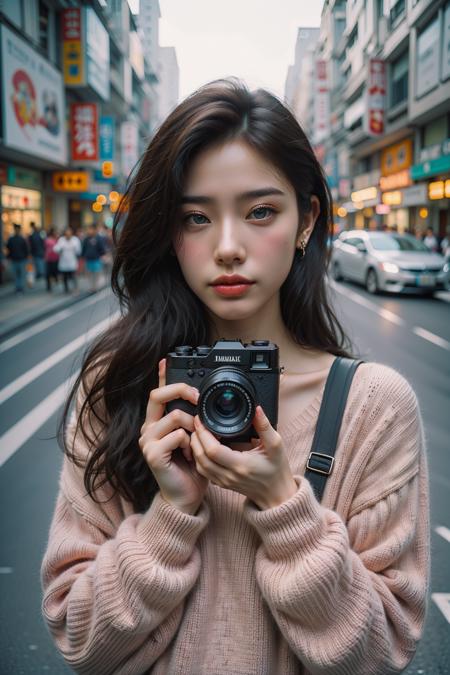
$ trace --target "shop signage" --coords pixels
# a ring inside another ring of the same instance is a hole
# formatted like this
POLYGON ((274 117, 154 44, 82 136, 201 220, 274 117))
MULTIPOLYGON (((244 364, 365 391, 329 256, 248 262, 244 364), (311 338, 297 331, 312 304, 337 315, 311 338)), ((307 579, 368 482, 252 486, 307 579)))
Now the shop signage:
POLYGON ((323 60, 316 60, 315 65, 314 94, 314 128, 313 132, 314 144, 320 143, 329 136, 330 130, 330 115, 329 92, 327 70, 327 61, 323 60))
POLYGON ((380 59, 370 59, 368 65, 367 102, 367 106, 365 118, 365 129, 370 136, 379 136, 383 134, 385 130, 385 112, 386 80, 386 71, 385 62, 380 59))
POLYGON ((420 205, 426 203, 427 199, 427 183, 422 183, 403 189, 402 192, 402 202, 403 206, 413 206, 420 205))
POLYGON ((80 87, 90 86, 104 101, 108 101, 110 96, 110 57, 109 34, 92 7, 65 9, 62 14, 63 52, 63 60, 64 80, 67 86, 80 87))
POLYGON ((363 174, 356 175, 353 180, 353 187, 355 191, 361 190, 375 185, 379 183, 380 177, 380 170, 373 170, 363 174))
POLYGON ((430 200, 434 200, 448 198, 450 197, 450 180, 445 181, 441 180, 440 181, 430 182, 428 188, 428 195, 430 200))
POLYGON ((101 116, 99 123, 100 160, 105 161, 113 161, 115 152, 115 121, 113 117, 109 116, 101 116))
POLYGON ((109 36, 101 21, 93 8, 86 8, 86 36, 87 82, 97 93, 105 101, 109 100, 110 94, 110 55, 109 36))
POLYGON ((413 165, 410 169, 411 178, 414 180, 418 180, 422 178, 439 174, 445 172, 450 171, 450 155, 443 155, 435 159, 430 160, 420 164, 413 165))
POLYGON ((7 180, 8 184, 13 186, 33 189, 42 190, 42 182, 41 175, 39 172, 13 165, 7 167, 7 180))
POLYGON ((450 139, 446 139, 441 143, 437 143, 428 147, 424 148, 420 151, 420 161, 424 162, 431 159, 435 159, 442 155, 446 155, 450 154, 450 139))
POLYGON ((381 153, 381 176, 388 176, 392 174, 396 174, 401 171, 410 167, 413 161, 413 144, 411 139, 407 139, 383 149, 381 153))
POLYGON ((82 19, 81 8, 67 9, 62 11, 62 17, 63 55, 63 63, 64 81, 66 85, 73 86, 83 85, 85 80, 84 75, 83 45, 82 40, 82 19))
POLYGON ((57 192, 82 192, 88 190, 89 184, 89 173, 86 171, 66 171, 62 172, 54 172, 52 178, 53 190, 57 192))
POLYGON ((394 174, 387 176, 380 176, 380 186, 381 190, 392 190, 408 186, 412 183, 408 169, 404 169, 404 170, 394 174))
POLYGON ((93 103, 75 103, 71 105, 70 112, 72 147, 72 159, 75 161, 96 161, 99 159, 98 126, 98 114, 97 105, 93 103))
MULTIPOLYGON (((363 202, 371 202, 374 200, 376 201, 378 197, 378 190, 376 186, 372 186, 361 190, 351 192, 351 198, 354 203, 363 202)), ((369 206, 369 203, 364 205, 369 206)))
POLYGON ((400 205, 402 201, 402 195, 400 189, 395 191, 389 191, 382 194, 382 200, 383 204, 391 206, 396 205, 400 205))
POLYGON ((133 121, 127 121, 122 123, 121 128, 122 171, 125 176, 129 175, 135 166, 138 160, 138 130, 137 123, 133 121))
POLYGON ((66 135, 64 120, 65 108, 62 76, 47 60, 42 57, 24 41, 3 25, 1 29, 2 57, 3 128, 4 144, 8 147, 60 164, 65 164, 67 160, 66 135))
POLYGON ((438 14, 418 36, 416 50, 416 94, 419 98, 439 84, 439 63, 440 43, 439 16, 438 14))

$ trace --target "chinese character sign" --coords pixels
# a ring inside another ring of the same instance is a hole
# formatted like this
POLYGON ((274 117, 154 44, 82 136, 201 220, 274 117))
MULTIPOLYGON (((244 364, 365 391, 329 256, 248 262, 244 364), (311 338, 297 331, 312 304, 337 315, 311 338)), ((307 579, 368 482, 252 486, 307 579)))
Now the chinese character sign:
POLYGON ((318 144, 329 136, 330 118, 329 92, 327 70, 327 62, 323 60, 317 60, 315 64, 314 106, 314 144, 318 144))
POLYGON ((384 134, 384 115, 386 88, 386 71, 384 61, 377 59, 370 59, 368 66, 369 71, 368 75, 367 96, 366 127, 368 134, 372 136, 378 136, 384 134))
POLYGON ((67 85, 75 86, 84 85, 84 79, 82 39, 82 21, 80 8, 73 8, 62 11, 63 56, 63 62, 64 80, 67 85))
POLYGON ((99 157, 98 124, 98 116, 97 105, 92 103, 76 103, 71 105, 71 114, 72 158, 75 161, 97 161, 99 157))
POLYGON ((109 116, 100 116, 99 129, 100 153, 100 159, 103 161, 107 160, 112 161, 114 160, 115 150, 115 121, 113 117, 109 116))

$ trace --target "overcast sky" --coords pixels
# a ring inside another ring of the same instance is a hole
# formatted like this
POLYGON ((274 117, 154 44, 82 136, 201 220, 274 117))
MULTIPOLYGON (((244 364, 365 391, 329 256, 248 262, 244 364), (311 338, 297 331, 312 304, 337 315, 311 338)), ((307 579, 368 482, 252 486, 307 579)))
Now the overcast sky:
MULTIPOLYGON (((243 79, 252 88, 259 86, 265 87, 282 98, 288 66, 293 63, 297 28, 301 26, 319 26, 323 0, 160 0, 161 17, 160 22, 160 46, 175 46, 180 72, 180 99, 184 97, 201 85, 213 79, 234 75, 243 79)), ((129 0, 131 8, 135 11, 139 0, 129 0)))

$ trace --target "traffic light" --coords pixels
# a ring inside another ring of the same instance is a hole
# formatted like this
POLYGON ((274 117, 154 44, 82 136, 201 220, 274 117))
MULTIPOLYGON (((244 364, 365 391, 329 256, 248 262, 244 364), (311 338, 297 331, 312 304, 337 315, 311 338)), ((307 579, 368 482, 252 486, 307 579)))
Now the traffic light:
POLYGON ((112 161, 106 161, 102 162, 102 176, 105 178, 111 178, 114 174, 114 165, 112 161))

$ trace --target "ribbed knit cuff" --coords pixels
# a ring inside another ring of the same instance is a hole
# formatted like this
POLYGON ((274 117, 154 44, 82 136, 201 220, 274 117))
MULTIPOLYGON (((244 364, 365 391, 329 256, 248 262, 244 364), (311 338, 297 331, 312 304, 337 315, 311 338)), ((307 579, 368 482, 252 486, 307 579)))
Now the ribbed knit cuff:
POLYGON ((159 492, 155 496, 149 509, 143 516, 138 526, 138 532, 144 541, 148 541, 149 549, 154 560, 164 565, 175 566, 183 566, 191 556, 198 537, 209 521, 209 507, 204 501, 195 515, 186 514, 164 500, 159 492))
POLYGON ((291 557, 316 546, 321 534, 323 519, 323 509, 315 497, 310 484, 307 479, 301 476, 293 476, 298 486, 297 492, 285 502, 273 508, 260 511, 255 504, 248 499, 245 500, 243 510, 245 519, 258 531, 268 557, 274 560, 291 557))

